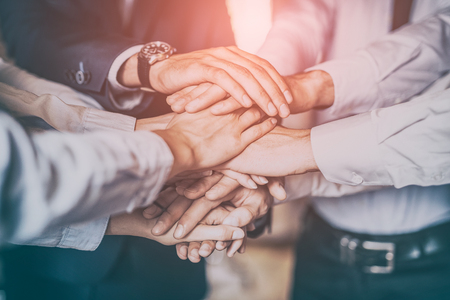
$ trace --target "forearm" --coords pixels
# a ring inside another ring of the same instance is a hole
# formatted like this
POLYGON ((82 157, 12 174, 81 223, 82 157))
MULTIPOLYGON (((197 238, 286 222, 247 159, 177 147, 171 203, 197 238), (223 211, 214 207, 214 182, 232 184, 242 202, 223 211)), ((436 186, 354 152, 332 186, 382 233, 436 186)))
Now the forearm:
POLYGON ((404 101, 419 93, 450 69, 450 53, 449 49, 450 35, 450 24, 449 20, 450 10, 446 10, 421 22, 407 26, 376 41, 365 48, 344 59, 333 60, 316 66, 308 70, 322 70, 330 74, 333 81, 335 92, 334 104, 326 111, 335 117, 340 118, 354 114, 366 112, 377 108, 390 106, 404 101))
POLYGON ((368 113, 329 123, 313 128, 311 135, 313 152, 319 168, 327 179, 331 182, 350 185, 385 186, 393 186, 400 188, 409 185, 430 186, 450 183, 449 178, 450 154, 450 127, 447 120, 450 116, 450 91, 446 91, 422 96, 409 102, 386 108, 378 109, 368 113))
POLYGON ((47 228, 90 220, 150 203, 163 185, 172 165, 172 156, 166 144, 158 137, 149 132, 129 133, 100 132, 83 136, 57 133, 45 133, 28 137, 12 119, 3 114, 1 119, 2 123, 1 145, 4 149, 1 169, 8 174, 4 179, 4 199, 18 199, 13 203, 2 203, 2 209, 8 217, 21 216, 14 222, 2 221, 6 237, 25 240, 34 236, 47 228))

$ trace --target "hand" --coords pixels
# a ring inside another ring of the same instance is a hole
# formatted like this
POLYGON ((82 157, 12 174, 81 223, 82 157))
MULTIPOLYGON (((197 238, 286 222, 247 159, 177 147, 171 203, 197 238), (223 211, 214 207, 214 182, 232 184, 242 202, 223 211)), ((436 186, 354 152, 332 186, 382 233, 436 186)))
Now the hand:
POLYGON ((208 111, 204 111, 194 114, 185 114, 176 115, 170 122, 165 130, 154 132, 163 138, 171 150, 174 157, 174 164, 171 172, 170 177, 184 171, 190 170, 209 169, 228 160, 242 152, 247 146, 267 133, 275 127, 276 119, 270 118, 258 124, 252 125, 260 121, 262 114, 257 108, 251 108, 249 109, 241 109, 225 116, 214 116, 208 111))
MULTIPOLYGON (((245 52, 235 47, 220 48, 202 50, 184 54, 174 55, 167 59, 153 65, 150 69, 150 81, 154 89, 162 93, 171 94, 189 86, 194 86, 206 82, 210 82, 219 86, 238 101, 242 107, 251 107, 254 101, 268 116, 274 116, 278 113, 283 117, 289 115, 288 104, 292 102, 292 95, 283 79, 273 67, 266 61, 256 56, 245 52)), ((118 81, 126 86, 135 87, 140 85, 137 73, 137 54, 124 64, 118 73, 118 81)))
POLYGON ((212 210, 225 202, 237 208, 230 213, 225 221, 230 223, 224 223, 229 225, 242 227, 251 223, 254 219, 258 218, 267 213, 268 209, 272 204, 273 200, 265 186, 261 186, 254 190, 248 189, 241 187, 236 189, 226 196, 214 202, 203 197, 193 201, 177 194, 173 188, 169 188, 161 193, 155 203, 143 211, 144 217, 151 219, 160 215, 157 223, 151 232, 155 235, 160 235, 166 233, 178 221, 178 225, 174 233, 174 237, 180 239, 186 236, 197 224, 201 220, 212 210))
MULTIPOLYGON (((288 85, 293 94, 293 100, 289 106, 290 112, 294 114, 308 111, 312 109, 323 109, 331 106, 334 102, 334 84, 330 74, 320 70, 315 70, 305 73, 301 73, 285 77, 285 81, 288 85)), ((171 107, 173 111, 180 113, 186 111, 191 113, 210 107, 210 112, 216 115, 223 115, 234 111, 242 107, 241 103, 232 97, 229 97, 228 93, 218 86, 210 83, 203 83, 199 85, 187 87, 168 97, 167 102, 171 107)), ((288 116, 280 113, 280 117, 288 116)))
POLYGON ((145 131, 149 131, 162 130, 166 129, 171 120, 175 117, 176 113, 171 113, 159 116, 150 118, 138 119, 136 120, 135 131, 143 130, 145 131))
POLYGON ((273 178, 268 178, 261 176, 243 174, 229 170, 222 170, 213 173, 211 176, 206 176, 195 178, 191 178, 179 181, 175 183, 177 193, 189 199, 194 200, 204 196, 209 200, 217 200, 226 196, 240 186, 243 186, 250 189, 256 189, 257 185, 265 185, 267 184, 270 194, 279 200, 284 200, 286 197, 286 193, 284 189, 284 179, 275 177, 273 178))
POLYGON ((310 137, 310 130, 299 130, 289 129, 278 126, 268 134, 248 146, 241 154, 222 165, 217 167, 219 169, 230 169, 242 173, 259 175, 264 176, 275 176, 279 177, 296 174, 300 174, 313 171, 318 171, 318 167, 313 155, 310 137))
MULTIPOLYGON (((127 235, 143 237, 156 241, 164 245, 174 245, 181 242, 173 237, 175 226, 169 230, 166 234, 156 236, 150 231, 156 222, 156 219, 145 219, 142 214, 143 209, 139 209, 130 214, 126 213, 111 217, 105 235, 127 235)), ((221 208, 210 211, 205 217, 189 234, 185 236, 182 242, 213 241, 219 241, 242 240, 245 236, 245 232, 239 228, 227 225, 220 225, 226 218, 229 214, 229 210, 221 208)))

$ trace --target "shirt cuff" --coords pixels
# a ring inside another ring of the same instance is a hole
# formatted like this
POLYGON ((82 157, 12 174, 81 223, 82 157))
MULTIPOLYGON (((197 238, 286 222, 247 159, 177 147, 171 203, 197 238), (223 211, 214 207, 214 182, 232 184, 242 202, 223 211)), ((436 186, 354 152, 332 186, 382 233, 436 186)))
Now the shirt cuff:
POLYGON ((129 132, 133 132, 135 128, 136 122, 136 118, 121 114, 114 113, 95 109, 88 108, 85 113, 83 123, 84 128, 84 132, 90 132, 98 130, 116 130, 129 132))
POLYGON ((139 105, 142 101, 144 94, 145 93, 138 88, 130 88, 126 87, 119 83, 117 79, 117 75, 121 67, 129 58, 138 53, 139 53, 143 45, 137 45, 130 48, 123 52, 116 58, 112 64, 108 74, 108 81, 110 86, 110 90, 109 97, 111 102, 115 108, 122 110, 130 110, 139 105))
POLYGON ((343 59, 328 61, 307 69, 306 72, 316 70, 321 70, 327 72, 332 78, 334 86, 335 96, 333 105, 323 111, 328 113, 338 118, 369 111, 372 107, 378 95, 376 76, 376 68, 366 53, 362 52, 355 56, 343 59), (363 89, 359 87, 364 87, 363 89))
POLYGON ((109 217, 105 217, 94 221, 86 223, 82 223, 68 226, 64 228, 63 233, 61 240, 56 247, 63 248, 68 248, 80 250, 91 251, 95 251, 101 242, 106 231, 107 226, 109 221, 109 217))
POLYGON ((314 157, 320 170, 327 180, 335 183, 351 185, 392 185, 391 180, 384 167, 379 151, 379 147, 376 136, 376 125, 372 122, 371 113, 366 113, 359 115, 328 123, 315 127, 311 130, 311 140, 314 157))

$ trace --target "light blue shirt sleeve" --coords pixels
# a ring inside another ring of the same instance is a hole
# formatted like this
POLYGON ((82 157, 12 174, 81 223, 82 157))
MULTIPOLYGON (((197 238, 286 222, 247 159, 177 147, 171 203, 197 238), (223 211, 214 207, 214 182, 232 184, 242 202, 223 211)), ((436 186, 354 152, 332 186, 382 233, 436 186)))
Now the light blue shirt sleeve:
MULTIPOLYGON (((18 123, 6 113, 0 112, 0 173, 1 201, 0 212, 1 240, 22 244, 44 234, 55 237, 59 227, 74 224, 79 224, 91 220, 99 220, 86 227, 85 234, 89 234, 94 227, 97 233, 104 233, 109 215, 148 205, 152 202, 163 185, 170 171, 173 161, 173 157, 168 147, 160 137, 150 132, 129 132, 100 131, 83 135, 54 132, 48 132, 28 135, 18 123)), ((71 237, 82 231, 83 225, 72 225, 62 231, 59 246, 74 246, 71 237)), ((93 236, 91 241, 83 242, 87 250, 96 238, 93 236)))

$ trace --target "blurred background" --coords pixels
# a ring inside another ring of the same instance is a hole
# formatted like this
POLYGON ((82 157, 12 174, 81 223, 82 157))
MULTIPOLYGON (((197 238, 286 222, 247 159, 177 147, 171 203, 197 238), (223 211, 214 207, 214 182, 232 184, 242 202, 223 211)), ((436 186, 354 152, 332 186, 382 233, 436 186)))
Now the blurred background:
MULTIPOLYGON (((300 223, 305 200, 299 200, 274 207, 273 216, 272 233, 266 233, 257 239, 249 240, 245 254, 238 254, 233 258, 228 258, 224 252, 216 252, 207 259, 207 273, 210 289, 207 300, 223 300, 227 299, 242 300, 254 299, 265 300, 281 300, 288 299, 290 288, 290 280, 294 264, 293 249, 297 238, 301 230, 300 223)), ((272 7, 271 0, 228 0, 229 12, 232 22, 237 44, 242 49, 254 54, 262 44, 271 26, 272 7)), ((3 277, 0 271, 0 300, 5 300, 6 298, 2 289, 3 277)), ((0 35, 0 57, 7 59, 4 47, 1 42, 0 35)))

